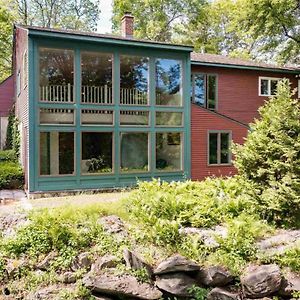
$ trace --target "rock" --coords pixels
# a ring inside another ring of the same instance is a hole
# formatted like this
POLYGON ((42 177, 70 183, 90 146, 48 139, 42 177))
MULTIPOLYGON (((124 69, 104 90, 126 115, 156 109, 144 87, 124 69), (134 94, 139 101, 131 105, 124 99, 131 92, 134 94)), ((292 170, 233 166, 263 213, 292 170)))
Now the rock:
POLYGON ((233 281, 233 276, 224 267, 220 266, 210 266, 208 267, 200 270, 197 277, 197 280, 201 283, 207 286, 214 287, 221 287, 226 285, 232 281, 233 281))
POLYGON ((142 260, 139 256, 139 255, 133 252, 128 250, 129 249, 124 249, 123 253, 123 257, 125 261, 127 267, 135 270, 144 269, 146 270, 150 278, 152 276, 153 272, 151 266, 142 260))
POLYGON ((278 291, 281 285, 282 278, 281 276, 281 272, 278 266, 274 264, 269 265, 251 266, 247 268, 247 269, 241 277, 241 282, 243 290, 244 295, 252 299, 257 298, 262 298, 270 295, 278 291))
POLYGON ((92 264, 91 268, 91 272, 96 273, 97 273, 101 270, 107 268, 112 268, 116 267, 118 260, 116 256, 107 254, 102 257, 100 257, 92 264))
POLYGON ((75 283, 76 281, 76 276, 73 272, 69 272, 69 271, 64 273, 59 277, 61 278, 59 278, 61 282, 66 284, 75 283))
POLYGON ((102 225, 103 229, 109 233, 113 233, 111 234, 118 233, 124 231, 124 223, 118 216, 112 215, 110 216, 101 217, 98 222, 102 225))
POLYGON ((8 214, 0 217, 0 231, 3 237, 11 237, 15 235, 17 229, 30 223, 29 222, 29 221, 26 214, 22 213, 15 213, 13 214, 8 214))
POLYGON ((91 254, 87 252, 85 252, 80 254, 79 254, 77 258, 75 260, 71 266, 71 268, 73 271, 77 271, 79 269, 84 268, 88 270, 91 268, 92 263, 91 254))
POLYGON ((289 271, 289 272, 285 274, 282 280, 281 286, 279 291, 279 295, 284 296, 290 297, 291 296, 296 292, 300 292, 300 275, 289 271))
POLYGON ((179 233, 183 235, 193 235, 197 236, 203 241, 204 245, 210 248, 218 248, 219 244, 216 240, 216 236, 223 237, 221 238, 226 238, 228 235, 228 231, 226 227, 217 225, 213 228, 210 229, 204 228, 186 227, 179 229, 179 233))
POLYGON ((7 259, 6 262, 5 266, 5 270, 7 277, 11 279, 17 276, 22 268, 28 267, 28 265, 26 261, 24 260, 11 259, 7 259))
POLYGON ((36 268, 40 270, 47 271, 49 268, 53 260, 57 257, 57 253, 55 252, 50 252, 41 262, 37 264, 36 268))
POLYGON ((83 278, 83 284, 94 292, 97 293, 102 293, 109 296, 127 297, 131 297, 141 299, 149 300, 153 299, 159 299, 162 297, 162 293, 158 289, 152 285, 148 283, 143 283, 138 281, 134 276, 128 275, 122 275, 118 276, 107 274, 102 274, 97 276, 93 276, 89 274, 83 278))
POLYGON ((200 266, 193 261, 189 260, 184 257, 180 255, 176 255, 171 257, 170 257, 164 261, 163 261, 155 268, 154 273, 154 274, 158 275, 159 274, 165 274, 175 272, 193 272, 198 271, 200 270, 200 266))
POLYGON ((114 299, 104 296, 93 296, 94 298, 92 299, 99 300, 112 300, 114 299))
POLYGON ((157 276, 156 281, 156 285, 159 289, 169 293, 175 296, 182 297, 192 297, 191 293, 188 290, 194 286, 198 284, 197 283, 194 279, 182 272, 180 273, 175 273, 165 274, 157 276))
POLYGON ((283 254, 285 251, 294 246, 300 241, 300 230, 278 230, 275 235, 272 236, 259 241, 255 244, 258 249, 258 254, 259 256, 270 257, 274 255, 283 254))
POLYGON ((207 300, 237 300, 241 299, 240 294, 237 292, 232 292, 226 289, 222 288, 213 288, 209 293, 207 297, 207 300))

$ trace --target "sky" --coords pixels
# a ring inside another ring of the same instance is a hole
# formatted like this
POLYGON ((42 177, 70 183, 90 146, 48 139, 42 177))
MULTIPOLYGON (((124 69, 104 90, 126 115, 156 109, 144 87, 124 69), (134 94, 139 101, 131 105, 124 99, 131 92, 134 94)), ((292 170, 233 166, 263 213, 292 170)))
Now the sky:
POLYGON ((112 10, 112 1, 114 0, 103 0, 101 1, 100 2, 100 11, 101 9, 100 17, 97 28, 97 32, 102 33, 111 33, 111 28, 112 22, 111 24, 112 10))

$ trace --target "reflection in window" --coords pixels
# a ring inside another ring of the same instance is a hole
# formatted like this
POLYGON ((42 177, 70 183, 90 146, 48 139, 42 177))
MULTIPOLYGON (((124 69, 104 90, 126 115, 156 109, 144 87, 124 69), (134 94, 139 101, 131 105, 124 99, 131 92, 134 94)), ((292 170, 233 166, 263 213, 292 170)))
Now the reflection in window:
POLYGON ((82 152, 81 169, 81 173, 99 174, 104 173, 112 173, 112 133, 102 132, 82 132, 82 152))
POLYGON ((145 172, 149 170, 148 163, 148 133, 121 133, 121 172, 145 172))
POLYGON ((182 113, 180 112, 156 112, 156 125, 161 126, 182 126, 182 113))
POLYGON ((120 57, 120 103, 128 105, 146 105, 148 97, 148 58, 136 56, 122 55, 120 57))
POLYGON ((278 83, 280 80, 279 78, 275 78, 269 77, 271 78, 261 77, 263 78, 259 78, 259 85, 260 83, 259 91, 261 96, 271 96, 275 95, 277 91, 277 87, 278 83))
POLYGON ((181 84, 181 62, 177 60, 167 59, 156 59, 156 105, 173 105, 178 106, 182 105, 181 84))
POLYGON ((70 125, 74 124, 74 110, 72 109, 64 109, 50 108, 52 109, 45 108, 41 108, 40 111, 40 124, 44 124, 42 125, 49 124, 63 124, 70 125))
POLYGON ((39 51, 39 93, 40 101, 63 102, 73 102, 74 76, 74 55, 73 51, 69 50, 62 49, 40 48, 39 51))
POLYGON ((218 162, 218 133, 210 133, 209 136, 209 164, 217 164, 218 162))
POLYGON ((135 126, 137 125, 144 126, 148 126, 149 124, 149 112, 147 111, 120 111, 120 124, 129 126, 131 125, 135 126))
POLYGON ((229 164, 231 160, 230 151, 230 133, 228 132, 210 132, 209 135, 209 164, 229 164))
POLYGON ((196 73, 192 75, 192 81, 191 79, 192 87, 192 91, 191 89, 192 97, 192 102, 199 105, 209 109, 214 110, 216 109, 217 97, 217 79, 216 75, 204 74, 198 74, 196 73))
POLYGON ((113 111, 107 110, 98 110, 82 109, 81 112, 81 124, 84 125, 112 125, 113 123, 113 111))
POLYGON ((81 100, 83 103, 96 104, 112 104, 112 54, 103 53, 95 52, 82 52, 81 57, 81 76, 82 80, 81 87, 81 100))
POLYGON ((182 138, 181 133, 162 132, 164 133, 156 133, 156 169, 161 170, 167 171, 182 170, 182 138))
POLYGON ((40 175, 66 175, 74 173, 74 132, 40 132, 40 175))

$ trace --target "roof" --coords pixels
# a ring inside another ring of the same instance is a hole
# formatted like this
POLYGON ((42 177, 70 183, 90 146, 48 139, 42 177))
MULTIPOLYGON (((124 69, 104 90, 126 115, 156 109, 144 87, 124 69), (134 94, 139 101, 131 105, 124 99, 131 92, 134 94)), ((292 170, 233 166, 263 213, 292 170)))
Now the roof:
POLYGON ((171 49, 191 52, 193 49, 193 47, 188 45, 182 45, 170 43, 156 41, 152 41, 144 39, 139 39, 130 37, 126 37, 110 34, 101 34, 93 32, 77 31, 77 30, 49 28, 35 26, 19 25, 15 25, 15 27, 23 28, 24 29, 29 30, 29 35, 44 36, 49 36, 69 38, 74 38, 78 39, 79 38, 105 42, 123 44, 136 45, 143 46, 152 47, 160 49, 167 48, 171 49))
POLYGON ((281 72, 296 73, 300 73, 300 67, 290 67, 280 66, 272 64, 268 64, 263 62, 258 62, 253 60, 249 60, 237 58, 233 58, 221 55, 211 54, 204 54, 193 52, 191 54, 191 63, 197 65, 202 65, 233 68, 246 69, 261 70, 281 72))

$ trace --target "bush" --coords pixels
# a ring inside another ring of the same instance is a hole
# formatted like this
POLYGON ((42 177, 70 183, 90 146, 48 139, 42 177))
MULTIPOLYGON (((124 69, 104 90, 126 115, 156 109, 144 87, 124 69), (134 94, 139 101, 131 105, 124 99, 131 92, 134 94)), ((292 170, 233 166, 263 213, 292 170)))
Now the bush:
POLYGON ((5 162, 0 162, 0 189, 11 188, 20 188, 23 186, 24 176, 22 168, 21 168, 17 162, 7 161, 3 161, 5 162))
POLYGON ((14 150, 0 150, 0 163, 3 162, 7 161, 16 162, 17 158, 15 153, 14 150))
POLYGON ((235 164, 238 169, 239 173, 245 180, 253 183, 257 191, 257 208, 263 217, 270 221, 274 221, 279 225, 284 225, 300 227, 300 122, 300 105, 298 100, 294 99, 294 92, 291 92, 288 81, 284 80, 278 84, 278 90, 277 95, 273 97, 259 110, 261 118, 251 125, 251 129, 246 141, 243 146, 236 146, 234 151, 236 157, 235 164))

